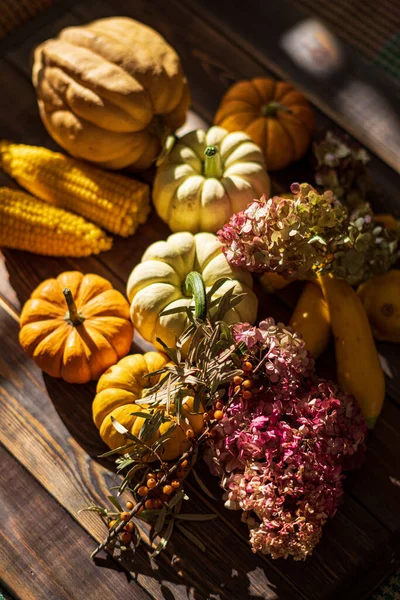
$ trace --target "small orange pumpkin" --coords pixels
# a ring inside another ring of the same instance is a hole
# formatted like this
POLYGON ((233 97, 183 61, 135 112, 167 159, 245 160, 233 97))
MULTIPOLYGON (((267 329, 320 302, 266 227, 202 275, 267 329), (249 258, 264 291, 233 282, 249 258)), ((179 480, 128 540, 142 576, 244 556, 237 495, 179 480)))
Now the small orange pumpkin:
POLYGON ((289 83, 265 78, 256 78, 237 82, 224 95, 214 119, 214 123, 230 131, 242 130, 258 145, 262 148, 266 161, 266 167, 268 171, 279 170, 300 159, 305 153, 310 144, 315 127, 315 114, 307 99, 289 83))
POLYGON ((35 361, 42 370, 52 376, 62 378, 69 383, 85 383, 99 378, 102 373, 128 353, 133 337, 133 327, 130 321, 129 303, 120 292, 114 289, 109 281, 95 274, 84 275, 76 271, 62 273, 57 278, 44 280, 33 292, 30 299, 25 303, 21 315, 19 340, 24 349, 35 361))

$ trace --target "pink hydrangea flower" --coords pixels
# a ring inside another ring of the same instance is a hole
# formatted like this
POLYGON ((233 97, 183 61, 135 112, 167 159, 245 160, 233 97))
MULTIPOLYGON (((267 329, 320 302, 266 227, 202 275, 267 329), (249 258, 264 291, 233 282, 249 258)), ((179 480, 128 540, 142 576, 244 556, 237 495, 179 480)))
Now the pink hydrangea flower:
POLYGON ((250 527, 250 542, 254 552, 268 553, 274 558, 293 556, 297 560, 306 559, 320 539, 324 523, 335 514, 343 493, 343 459, 364 450, 366 424, 353 397, 342 393, 334 383, 317 378, 313 372, 313 363, 305 350, 302 340, 288 328, 269 319, 256 328, 243 323, 234 328, 235 336, 247 345, 248 353, 247 357, 255 366, 251 375, 254 386, 253 396, 246 400, 232 388, 224 416, 215 427, 216 437, 211 440, 207 459, 212 471, 220 476, 227 507, 243 510, 243 518, 250 527))

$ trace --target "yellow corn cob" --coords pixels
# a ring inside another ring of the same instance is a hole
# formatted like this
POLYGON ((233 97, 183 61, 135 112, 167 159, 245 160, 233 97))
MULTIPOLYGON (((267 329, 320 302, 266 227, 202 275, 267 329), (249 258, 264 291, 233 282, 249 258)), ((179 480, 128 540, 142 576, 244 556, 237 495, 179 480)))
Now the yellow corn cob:
POLYGON ((0 246, 25 250, 39 254, 55 256, 68 256, 81 257, 107 250, 111 247, 112 241, 100 228, 79 216, 57 207, 49 205, 23 192, 4 187, 0 191, 0 246))
POLYGON ((150 208, 149 185, 130 178, 93 167, 77 160, 41 147, 16 144, 4 140, 0 142, 0 166, 23 187, 36 196, 50 203, 77 213, 107 230, 125 237, 133 234, 139 225, 146 221, 150 208))

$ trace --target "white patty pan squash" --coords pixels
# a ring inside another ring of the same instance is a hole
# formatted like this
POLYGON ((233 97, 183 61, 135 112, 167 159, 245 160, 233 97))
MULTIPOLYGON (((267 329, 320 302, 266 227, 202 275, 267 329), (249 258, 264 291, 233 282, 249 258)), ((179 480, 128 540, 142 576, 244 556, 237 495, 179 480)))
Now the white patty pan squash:
MULTIPOLYGON (((261 150, 244 132, 235 132, 229 133, 221 127, 214 126, 206 132, 200 129, 189 133, 176 140, 172 148, 160 162, 155 178, 153 192, 153 202, 159 216, 168 224, 172 231, 189 231, 193 233, 200 231, 216 232, 228 221, 232 214, 243 210, 255 199, 270 192, 270 181, 264 165, 264 158, 261 150)), ((170 137, 166 143, 171 143, 170 137)))
POLYGON ((225 277, 232 280, 224 283, 217 291, 214 298, 222 295, 233 286, 236 294, 247 293, 242 301, 227 313, 223 319, 229 323, 244 321, 253 323, 256 318, 258 300, 252 289, 253 285, 252 277, 249 273, 230 266, 222 252, 222 245, 213 233, 200 233, 193 235, 188 232, 181 232, 169 236, 166 241, 158 241, 149 246, 145 252, 140 263, 131 272, 127 286, 127 293, 131 306, 131 318, 134 326, 144 339, 152 343, 156 348, 161 349, 161 345, 155 339, 160 338, 169 347, 175 347, 177 338, 181 335, 188 325, 186 313, 159 316, 163 309, 194 305, 192 294, 185 291, 185 283, 187 275, 193 271, 201 273, 207 292, 217 280, 225 277))

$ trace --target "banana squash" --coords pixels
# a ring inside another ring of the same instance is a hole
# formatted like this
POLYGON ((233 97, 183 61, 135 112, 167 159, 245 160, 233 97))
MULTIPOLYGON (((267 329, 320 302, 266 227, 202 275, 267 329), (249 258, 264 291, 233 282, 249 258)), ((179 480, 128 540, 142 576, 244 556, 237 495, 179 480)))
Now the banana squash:
POLYGON ((307 349, 315 359, 326 349, 329 342, 331 331, 329 311, 322 291, 319 285, 310 281, 305 284, 289 323, 294 330, 301 333, 307 349))
POLYGON ((328 307, 335 344, 338 383, 344 391, 352 394, 356 399, 370 428, 374 426, 382 408, 385 394, 385 379, 367 316, 360 299, 352 288, 346 281, 334 278, 328 275, 324 275, 319 278, 328 307))

